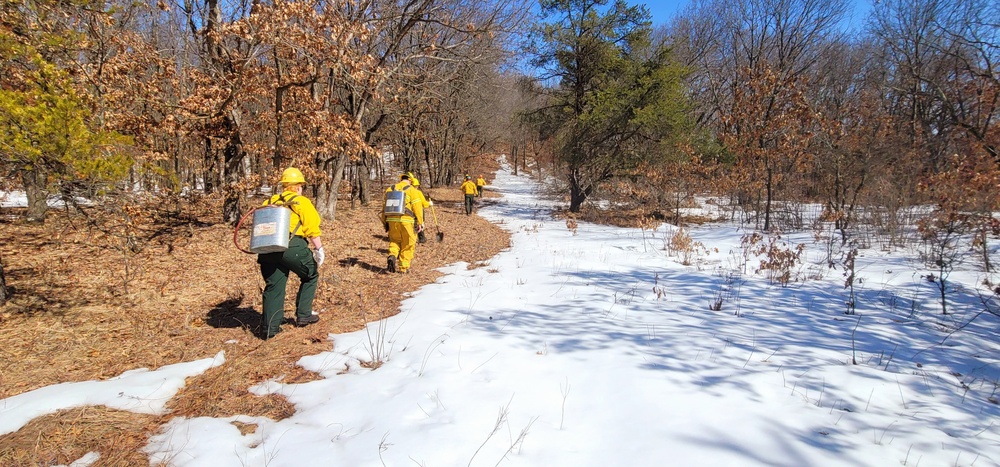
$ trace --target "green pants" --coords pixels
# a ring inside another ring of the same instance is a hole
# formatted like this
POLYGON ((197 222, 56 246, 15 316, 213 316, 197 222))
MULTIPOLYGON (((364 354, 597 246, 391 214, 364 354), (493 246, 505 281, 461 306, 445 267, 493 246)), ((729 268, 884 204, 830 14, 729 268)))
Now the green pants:
POLYGON ((473 212, 473 206, 475 202, 475 195, 466 194, 464 200, 464 205, 466 214, 469 215, 473 212))
POLYGON ((309 317, 312 313, 312 303, 315 296, 319 276, 316 262, 306 240, 296 235, 289 241, 289 247, 286 251, 258 255, 258 260, 265 283, 263 294, 263 317, 262 326, 265 338, 269 338, 280 332, 280 326, 284 318, 284 303, 289 272, 295 273, 301 282, 296 298, 296 316, 299 320, 309 317))

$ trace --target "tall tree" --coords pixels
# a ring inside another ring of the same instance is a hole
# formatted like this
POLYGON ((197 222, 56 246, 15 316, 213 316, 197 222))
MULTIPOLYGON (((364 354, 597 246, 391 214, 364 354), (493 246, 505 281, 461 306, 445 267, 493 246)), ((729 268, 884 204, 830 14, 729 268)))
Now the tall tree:
POLYGON ((806 189, 822 198, 827 218, 833 221, 836 229, 840 231, 842 243, 847 243, 849 231, 858 219, 858 210, 872 200, 865 195, 871 183, 893 172, 902 157, 896 150, 900 147, 892 128, 892 120, 879 98, 884 70, 877 61, 870 58, 872 51, 871 41, 850 43, 842 42, 827 51, 816 68, 810 85, 804 92, 806 99, 811 102, 816 114, 811 150, 814 154, 811 178, 816 185, 806 189))
POLYGON ((877 4, 871 28, 878 40, 887 65, 888 85, 898 104, 895 113, 906 120, 908 126, 899 129, 909 133, 915 142, 926 146, 927 162, 932 170, 944 169, 945 161, 957 149, 955 141, 965 138, 973 140, 1000 166, 999 139, 995 129, 1000 112, 1000 75, 997 64, 1000 59, 1000 27, 996 19, 1000 6, 993 0, 925 0, 909 1, 893 0, 877 4))
POLYGON ((682 68, 669 63, 669 50, 661 49, 650 53, 650 22, 646 7, 630 6, 623 0, 543 0, 541 4, 544 21, 539 28, 543 46, 534 63, 544 69, 543 81, 556 80, 557 84, 550 89, 550 103, 538 113, 540 125, 546 129, 546 136, 555 139, 559 157, 564 166, 570 193, 570 211, 576 213, 601 184, 636 166, 646 155, 643 143, 660 139, 671 130, 671 126, 683 120, 685 100, 681 88, 682 68))
POLYGON ((47 208, 47 198, 54 192, 71 198, 79 188, 92 193, 122 178, 130 168, 133 160, 119 147, 129 144, 128 139, 115 132, 106 130, 93 115, 93 101, 86 86, 74 79, 81 69, 73 58, 83 51, 80 44, 88 13, 94 13, 89 19, 106 20, 109 15, 85 0, 63 2, 45 1, 14 2, 5 0, 0 15, 0 168, 21 179, 28 200, 27 219, 43 222, 47 208))
POLYGON ((681 61, 692 68, 690 83, 693 99, 698 103, 699 121, 727 141, 739 164, 733 172, 735 182, 731 185, 744 203, 753 201, 751 208, 764 214, 764 229, 771 228, 771 203, 782 187, 787 170, 799 170, 807 142, 801 138, 810 136, 811 123, 802 120, 810 103, 801 92, 816 78, 809 73, 815 69, 820 58, 826 56, 840 34, 839 25, 847 12, 845 0, 707 0, 686 11, 674 25, 674 34, 681 61), (795 135, 783 128, 789 122, 795 122, 795 135), (787 153, 776 152, 789 147, 797 148, 787 153))

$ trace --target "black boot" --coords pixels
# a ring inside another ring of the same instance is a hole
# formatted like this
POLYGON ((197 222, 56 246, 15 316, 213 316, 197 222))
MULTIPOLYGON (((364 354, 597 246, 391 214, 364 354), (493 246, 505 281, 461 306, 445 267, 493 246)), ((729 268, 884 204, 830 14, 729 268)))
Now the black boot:
POLYGON ((296 321, 296 327, 303 327, 317 322, 321 319, 316 315, 310 315, 310 316, 296 321))
POLYGON ((391 273, 395 273, 397 271, 396 264, 396 257, 390 255, 387 259, 387 271, 391 273))

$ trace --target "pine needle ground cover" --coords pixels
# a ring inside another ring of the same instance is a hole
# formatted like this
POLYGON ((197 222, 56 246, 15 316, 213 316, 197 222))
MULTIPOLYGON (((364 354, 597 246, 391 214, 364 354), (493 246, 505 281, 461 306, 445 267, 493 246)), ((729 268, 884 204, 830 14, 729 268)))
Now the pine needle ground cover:
MULTIPOLYGON (((168 221, 150 223, 135 245, 126 244, 91 226, 80 216, 67 211, 53 212, 44 225, 21 222, 16 209, 0 210, 0 256, 13 297, 0 308, 0 400, 57 383, 107 379, 138 368, 153 368, 210 357, 224 350, 226 363, 188 380, 186 386, 169 402, 165 416, 144 415, 96 406, 82 407, 40 417, 18 431, 0 437, 0 466, 67 464, 93 451, 101 454, 100 465, 146 465, 149 459, 141 451, 151 433, 172 417, 247 415, 282 419, 294 414, 294 407, 280 396, 257 397, 247 388, 270 379, 299 383, 319 377, 295 365, 298 358, 331 349, 330 335, 360 329, 365 323, 396 314, 404 296, 442 275, 435 269, 458 261, 476 267, 509 245, 509 234, 476 215, 465 216, 457 188, 438 188, 424 191, 436 202, 425 220, 428 243, 419 244, 410 274, 384 273, 388 242, 375 207, 339 210, 336 221, 323 221, 323 240, 327 254, 314 306, 322 321, 301 329, 287 323, 278 337, 264 342, 253 334, 260 320, 262 281, 253 255, 242 254, 233 246, 231 226, 216 221, 222 200, 205 199, 184 207, 182 212, 168 221), (444 235, 440 243, 435 235, 439 228, 444 235)), ((289 280, 285 316, 292 319, 297 278, 289 280)))

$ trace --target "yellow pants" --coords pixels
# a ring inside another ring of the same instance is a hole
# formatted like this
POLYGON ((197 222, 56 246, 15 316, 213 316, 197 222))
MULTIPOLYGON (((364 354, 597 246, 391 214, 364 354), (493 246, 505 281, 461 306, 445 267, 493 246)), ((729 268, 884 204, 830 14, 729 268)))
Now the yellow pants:
POLYGON ((414 255, 417 237, 414 228, 413 221, 388 219, 389 229, 388 235, 389 239, 389 255, 397 257, 399 271, 404 272, 409 268, 414 255))

